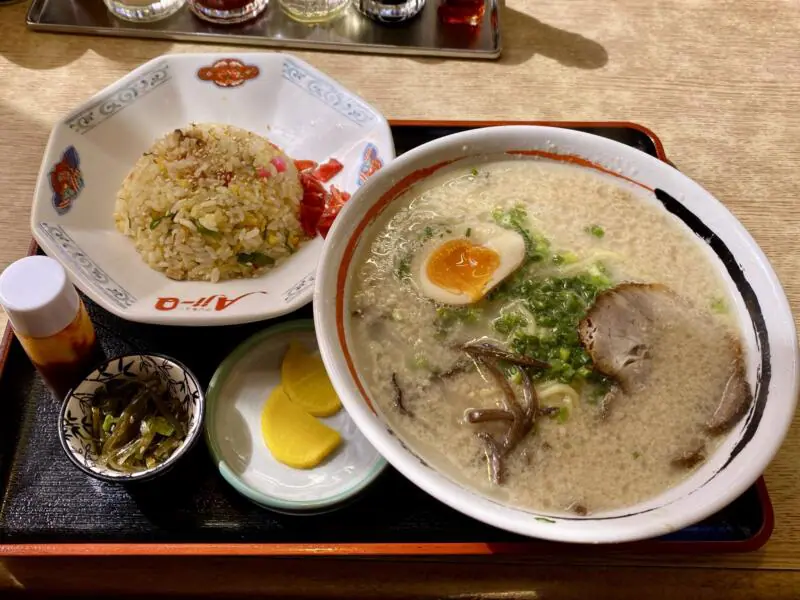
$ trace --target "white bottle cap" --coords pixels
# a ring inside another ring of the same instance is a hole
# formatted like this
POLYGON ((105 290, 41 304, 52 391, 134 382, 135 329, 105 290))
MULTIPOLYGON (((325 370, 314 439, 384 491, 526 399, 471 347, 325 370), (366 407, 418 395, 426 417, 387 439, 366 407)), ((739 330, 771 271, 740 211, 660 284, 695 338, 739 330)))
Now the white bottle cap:
POLYGON ((67 327, 75 318, 79 308, 80 300, 76 290, 68 278, 64 269, 57 261, 45 256, 30 256, 14 262, 0 274, 0 304, 5 310, 16 332, 29 337, 42 338, 52 336, 67 327))

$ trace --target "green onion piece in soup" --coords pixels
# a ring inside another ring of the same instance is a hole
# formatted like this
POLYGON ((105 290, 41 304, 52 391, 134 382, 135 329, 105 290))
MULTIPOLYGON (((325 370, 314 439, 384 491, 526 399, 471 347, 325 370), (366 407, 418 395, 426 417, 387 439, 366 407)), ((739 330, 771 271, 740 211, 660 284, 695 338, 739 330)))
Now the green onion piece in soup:
POLYGON ((575 253, 567 251, 568 252, 558 253, 553 255, 551 259, 552 263, 556 265, 566 265, 573 264, 579 261, 579 257, 575 253))
POLYGON ((723 298, 713 298, 710 305, 712 311, 718 314, 725 314, 727 311, 727 304, 723 298))
POLYGON ((509 312, 502 315, 493 320, 492 325, 496 332, 504 335, 508 335, 514 332, 515 330, 527 327, 528 323, 527 319, 518 313, 513 312, 509 312))
POLYGON ((508 286, 502 297, 511 299, 506 308, 501 308, 501 316, 493 321, 494 330, 509 336, 509 344, 513 352, 550 363, 550 368, 533 374, 536 378, 571 383, 576 379, 589 379, 593 377, 591 359, 580 344, 576 328, 599 293, 611 285, 610 278, 599 267, 581 275, 566 277, 528 277, 508 286), (521 323, 511 307, 520 300, 534 319, 534 333, 529 332, 521 323))
POLYGON ((605 234, 604 228, 598 225, 594 224, 585 229, 585 231, 595 237, 599 238, 603 238, 605 234))
POLYGON ((408 254, 401 257, 396 261, 395 268, 395 275, 399 280, 403 280, 409 278, 411 274, 411 267, 412 255, 408 254))
POLYGON ((508 210, 496 209, 492 212, 492 216, 496 223, 504 228, 513 230, 520 234, 525 243, 527 262, 539 262, 545 259, 550 255, 549 240, 540 235, 534 233, 530 230, 526 210, 520 205, 508 210))
POLYGON ((441 306, 436 309, 436 316, 434 320, 434 326, 439 333, 445 333, 459 323, 472 324, 478 323, 483 312, 483 308, 475 306, 453 307, 455 306, 441 306))

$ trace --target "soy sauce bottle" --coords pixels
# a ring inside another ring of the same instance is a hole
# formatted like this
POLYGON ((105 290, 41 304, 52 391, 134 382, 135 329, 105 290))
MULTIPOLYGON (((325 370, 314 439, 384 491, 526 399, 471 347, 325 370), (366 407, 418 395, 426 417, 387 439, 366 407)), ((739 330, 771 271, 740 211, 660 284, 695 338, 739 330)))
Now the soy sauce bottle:
POLYGON ((45 256, 30 256, 14 262, 0 274, 0 302, 22 347, 57 399, 63 399, 69 390, 80 382, 103 357, 96 336, 94 328, 83 303, 63 268, 57 261, 45 256))

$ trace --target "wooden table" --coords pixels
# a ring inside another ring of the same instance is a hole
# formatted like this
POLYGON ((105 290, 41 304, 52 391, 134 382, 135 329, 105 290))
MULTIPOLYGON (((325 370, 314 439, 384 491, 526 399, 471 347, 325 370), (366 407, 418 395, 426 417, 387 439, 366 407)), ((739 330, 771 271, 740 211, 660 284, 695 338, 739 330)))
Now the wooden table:
MULTIPOLYGON (((651 0, 509 0, 503 19, 506 50, 499 63, 301 52, 300 56, 369 100, 392 119, 500 119, 631 120, 647 125, 660 135, 673 162, 724 202, 754 236, 776 268, 796 313, 800 315, 800 265, 796 250, 800 236, 800 212, 796 208, 800 146, 800 21, 794 1, 651 0)), ((480 592, 482 597, 647 597, 794 598, 800 596, 800 428, 795 427, 767 472, 767 483, 775 506, 776 528, 771 540, 763 550, 747 555, 692 557, 611 556, 603 548, 570 560, 503 560, 335 561, 239 559, 90 559, 6 560, 5 585, 38 590, 124 590, 154 593, 187 592, 293 595, 469 597, 480 592), (131 574, 144 577, 135 584, 131 574)), ((25 254, 30 238, 28 219, 34 183, 49 130, 59 116, 143 62, 164 53, 212 50, 206 46, 31 33, 23 26, 26 3, 0 8, 0 203, 4 223, 0 235, 0 268, 25 254)))

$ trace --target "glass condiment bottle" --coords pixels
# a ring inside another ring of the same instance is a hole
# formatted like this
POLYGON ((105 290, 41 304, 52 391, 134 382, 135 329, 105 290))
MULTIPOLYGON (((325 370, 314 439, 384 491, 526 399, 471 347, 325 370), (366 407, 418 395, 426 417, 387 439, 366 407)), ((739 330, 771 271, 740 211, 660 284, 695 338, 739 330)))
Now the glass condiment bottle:
POLYGON ((174 14, 183 7, 185 0, 104 0, 109 12, 118 18, 135 23, 141 23, 158 21, 166 18, 174 14))
POLYGON ((380 23, 389 24, 393 24, 402 23, 411 19, 420 13, 424 7, 426 0, 357 0, 356 4, 358 11, 371 19, 380 23))
POLYGON ((254 19, 262 13, 268 6, 268 0, 189 0, 189 7, 196 16, 204 20, 217 24, 236 24, 254 19))
POLYGON ((452 25, 467 25, 475 27, 479 26, 483 19, 486 7, 486 0, 441 0, 438 10, 440 20, 445 24, 452 25))
POLYGON ((0 304, 4 308, 13 329, 24 350, 56 397, 63 398, 69 390, 81 380, 102 357, 93 326, 83 303, 63 268, 57 261, 45 256, 30 256, 14 262, 0 274, 0 304))

